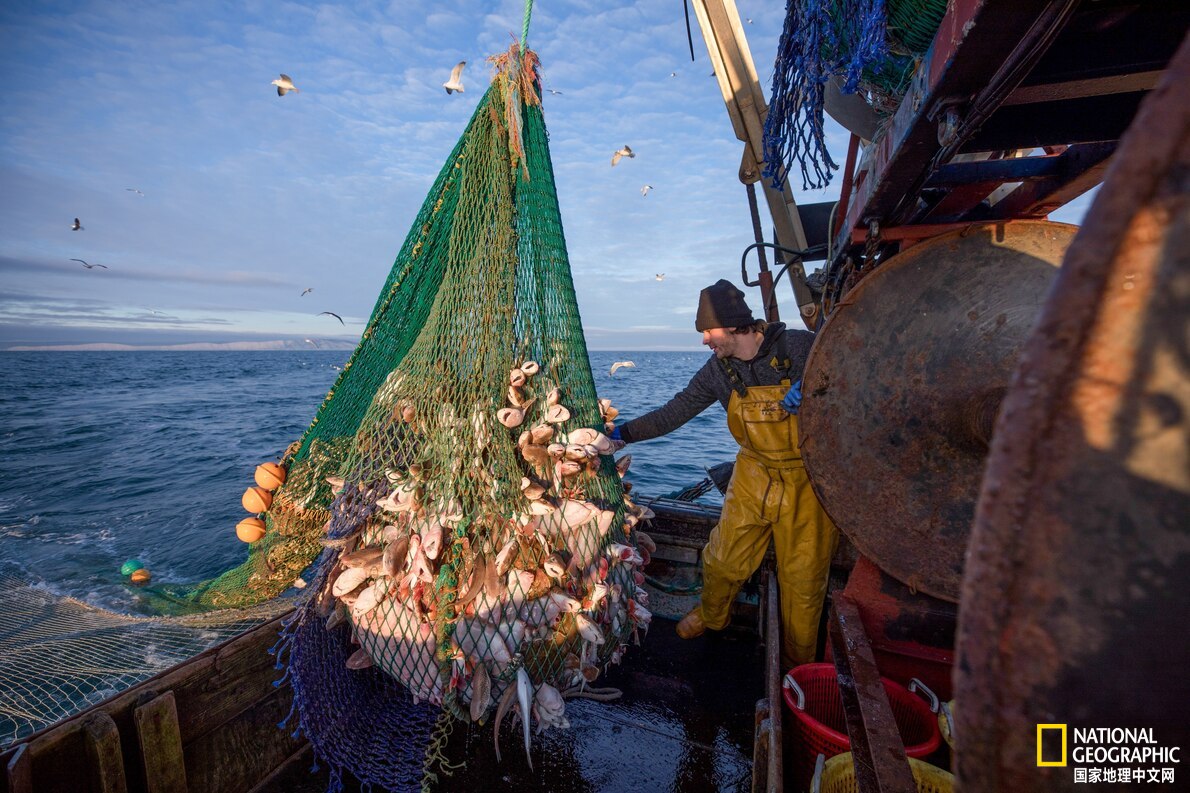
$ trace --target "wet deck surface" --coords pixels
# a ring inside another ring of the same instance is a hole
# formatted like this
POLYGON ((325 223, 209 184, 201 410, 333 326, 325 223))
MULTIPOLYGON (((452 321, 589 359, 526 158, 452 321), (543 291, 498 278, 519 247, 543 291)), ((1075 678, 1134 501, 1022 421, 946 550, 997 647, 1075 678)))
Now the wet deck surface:
MULTIPOLYGON (((532 750, 533 771, 527 767, 519 725, 504 724, 501 739, 502 763, 495 760, 491 727, 456 727, 448 752, 452 761, 467 760, 466 767, 439 781, 436 791, 496 791, 505 790, 574 793, 639 790, 696 793, 700 791, 749 791, 751 784, 751 760, 755 702, 763 695, 763 655, 754 634, 730 631, 686 642, 676 637, 672 620, 656 618, 641 647, 632 647, 621 667, 613 667, 595 685, 621 688, 624 697, 609 703, 572 699, 566 708, 572 728, 534 736, 532 750)), ((309 762, 299 762, 270 791, 326 790, 326 772, 308 774, 309 762)))

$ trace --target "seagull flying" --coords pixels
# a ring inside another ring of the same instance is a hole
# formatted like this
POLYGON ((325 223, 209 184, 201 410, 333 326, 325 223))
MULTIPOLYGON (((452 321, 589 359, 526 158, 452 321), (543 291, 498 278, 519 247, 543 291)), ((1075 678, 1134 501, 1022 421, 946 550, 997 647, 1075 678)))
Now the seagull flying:
POLYGON ((73 222, 71 229, 73 231, 84 230, 84 228, 81 224, 80 219, 76 217, 73 222))
POLYGON ((668 75, 672 78, 676 78, 676 72, 672 72, 668 75))
POLYGON ((550 88, 549 87, 548 92, 552 95, 561 95, 564 93, 563 92, 550 88))
POLYGON ((636 367, 635 363, 631 361, 619 361, 612 364, 609 371, 609 375, 614 375, 617 370, 621 368, 636 367))
POLYGON ((624 147, 614 153, 611 160, 611 164, 613 167, 624 157, 635 158, 635 154, 627 144, 624 147))
POLYGON ((290 91, 297 92, 301 92, 293 83, 290 77, 282 72, 279 78, 270 83, 277 87, 277 92, 278 96, 283 96, 290 91))
POLYGON ((100 263, 91 264, 81 259, 72 258, 71 261, 76 261, 81 263, 85 268, 90 269, 97 267, 105 269, 109 269, 106 265, 98 264, 100 263))
POLYGON ((333 317, 340 321, 341 325, 342 323, 345 327, 345 324, 341 317, 334 312, 324 311, 318 315, 328 315, 333 317))
POLYGON ((316 348, 318 348, 318 345, 316 341, 312 339, 306 338, 308 339, 304 339, 305 343, 311 344, 312 345, 316 348))
POLYGON ((641 191, 642 197, 647 197, 647 194, 653 189, 654 189, 652 185, 645 184, 641 187, 641 191))
POLYGON ((134 188, 126 188, 126 191, 133 192, 140 197, 144 197, 144 193, 138 189, 134 188))
POLYGON ((658 273, 656 274, 655 275, 655 280, 659 282, 663 281, 665 276, 665 273, 658 273))
POLYGON ((314 291, 313 288, 306 288, 301 294, 300 296, 304 296, 304 295, 313 291, 314 291))
POLYGON ((461 75, 466 65, 466 61, 460 61, 452 70, 448 81, 442 84, 448 95, 456 91, 461 93, 464 92, 464 87, 461 81, 461 75))

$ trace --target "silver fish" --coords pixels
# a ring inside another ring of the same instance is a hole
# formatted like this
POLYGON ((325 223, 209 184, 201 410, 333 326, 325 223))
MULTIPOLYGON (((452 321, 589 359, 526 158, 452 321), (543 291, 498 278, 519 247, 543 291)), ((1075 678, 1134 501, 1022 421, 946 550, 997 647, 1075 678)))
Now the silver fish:
POLYGON ((523 666, 517 669, 517 702, 523 730, 524 746, 529 767, 532 771, 532 764, 530 750, 531 731, 530 726, 530 709, 534 696, 533 684, 523 666))

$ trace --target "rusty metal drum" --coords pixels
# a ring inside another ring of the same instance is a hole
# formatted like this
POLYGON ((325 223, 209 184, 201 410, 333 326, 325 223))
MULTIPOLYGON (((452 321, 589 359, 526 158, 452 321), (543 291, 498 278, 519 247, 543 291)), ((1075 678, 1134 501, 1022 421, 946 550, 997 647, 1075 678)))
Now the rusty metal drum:
POLYGON ((1190 743, 1190 459, 1190 42, 1188 38, 1157 88, 1146 99, 1124 138, 1021 358, 997 424, 976 514, 963 585, 955 669, 958 776, 963 792, 1076 791, 1087 788, 1078 775, 1118 773, 1122 790, 1161 780, 1186 788, 1186 756, 1190 743), (1078 731, 1109 728, 1096 757, 1078 731), (1133 762, 1119 748, 1152 750, 1149 762, 1133 762), (1110 729, 1126 727, 1143 732, 1144 738, 1111 738, 1110 729))
POLYGON ((1014 221, 972 226, 925 241, 899 253, 866 277, 844 298, 822 328, 805 368, 800 426, 803 457, 818 498, 839 528, 881 569, 916 590, 953 602, 958 600, 965 553, 993 423, 1021 349, 1032 330, 1065 251, 1078 228, 1048 221, 1014 221))

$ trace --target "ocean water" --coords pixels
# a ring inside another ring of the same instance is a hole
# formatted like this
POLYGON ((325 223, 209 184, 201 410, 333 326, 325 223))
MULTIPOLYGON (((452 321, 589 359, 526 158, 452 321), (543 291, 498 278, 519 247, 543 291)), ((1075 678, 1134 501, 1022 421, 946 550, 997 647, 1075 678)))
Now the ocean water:
MULTIPOLYGON (((198 581, 241 563, 246 548, 235 536, 234 525, 245 515, 239 501, 258 463, 275 458, 304 431, 350 353, 345 351, 287 352, 84 352, 0 353, 0 571, 17 575, 50 592, 118 611, 138 612, 139 602, 118 571, 125 559, 140 558, 153 573, 155 583, 198 581)), ((737 448, 726 429, 724 411, 716 404, 688 424, 665 437, 627 447, 634 460, 629 476, 639 500, 671 493, 704 479, 705 468, 733 458, 737 448)), ((707 359, 707 352, 592 352, 590 357, 598 395, 611 398, 625 420, 666 402, 707 359), (612 361, 633 360, 638 366, 608 374, 612 361)), ((701 500, 718 502, 715 490, 701 500)))

